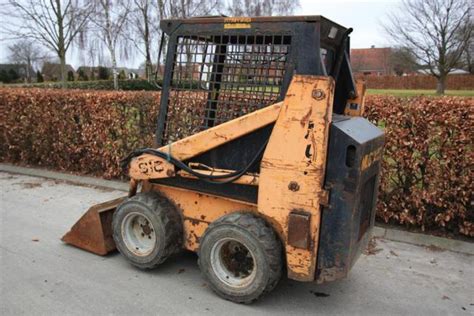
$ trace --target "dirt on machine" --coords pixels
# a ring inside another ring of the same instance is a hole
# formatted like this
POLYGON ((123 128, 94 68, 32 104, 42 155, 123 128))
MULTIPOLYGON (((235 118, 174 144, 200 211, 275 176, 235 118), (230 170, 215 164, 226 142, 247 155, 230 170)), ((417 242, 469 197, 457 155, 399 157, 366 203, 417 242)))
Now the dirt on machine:
POLYGON ((185 249, 198 253, 198 265, 214 291, 223 298, 240 303, 253 302, 274 288, 284 273, 292 280, 322 283, 345 278, 370 239, 374 219, 384 137, 384 133, 363 117, 365 84, 354 79, 350 64, 350 30, 321 16, 298 16, 294 17, 215 17, 163 20, 160 25, 167 42, 160 106, 155 144, 136 150, 124 159, 124 167, 130 178, 130 188, 127 196, 91 207, 63 238, 65 242, 99 255, 104 255, 116 249, 132 264, 141 269, 156 268, 175 253, 185 249))

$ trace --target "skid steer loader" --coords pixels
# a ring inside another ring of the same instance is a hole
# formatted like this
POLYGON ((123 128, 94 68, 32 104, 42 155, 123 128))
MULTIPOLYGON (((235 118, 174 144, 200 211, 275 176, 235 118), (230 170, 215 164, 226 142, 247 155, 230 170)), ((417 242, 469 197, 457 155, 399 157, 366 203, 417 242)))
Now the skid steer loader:
POLYGON ((361 116, 364 110, 364 84, 353 79, 350 63, 349 35, 351 31, 321 16, 242 18, 210 17, 160 21, 167 45, 155 147, 138 149, 123 160, 130 179, 129 196, 93 206, 64 237, 62 241, 103 256, 116 248, 131 264, 143 269, 155 268, 176 252, 186 249, 197 253, 199 266, 213 290, 226 299, 242 303, 252 302, 275 287, 284 270, 290 279, 322 283, 344 278, 367 244, 373 224, 384 136, 380 130, 361 116))

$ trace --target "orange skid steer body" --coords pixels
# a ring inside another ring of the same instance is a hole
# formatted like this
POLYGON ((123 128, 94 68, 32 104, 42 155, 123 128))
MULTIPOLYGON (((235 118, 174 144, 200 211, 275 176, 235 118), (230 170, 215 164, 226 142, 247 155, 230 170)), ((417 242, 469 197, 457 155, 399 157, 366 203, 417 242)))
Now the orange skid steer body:
POLYGON ((183 248, 198 253, 200 266, 215 292, 227 299, 248 304, 276 286, 285 264, 288 277, 294 280, 324 282, 344 278, 368 242, 373 224, 384 136, 379 129, 363 118, 365 85, 353 79, 349 59, 349 30, 320 16, 305 17, 259 18, 199 18, 161 21, 161 26, 168 39, 161 105, 157 131, 158 149, 139 149, 125 160, 130 180, 129 196, 92 206, 63 238, 64 242, 100 255, 105 255, 117 248, 131 263, 140 268, 154 268, 175 252, 183 248))

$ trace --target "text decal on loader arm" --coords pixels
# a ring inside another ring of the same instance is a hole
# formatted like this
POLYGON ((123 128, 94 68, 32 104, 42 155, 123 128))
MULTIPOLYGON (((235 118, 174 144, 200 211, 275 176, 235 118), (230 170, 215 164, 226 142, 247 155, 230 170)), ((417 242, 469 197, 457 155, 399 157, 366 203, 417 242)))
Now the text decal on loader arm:
POLYGON ((246 29, 251 28, 251 18, 247 17, 240 17, 236 18, 225 18, 224 21, 224 29, 246 29))

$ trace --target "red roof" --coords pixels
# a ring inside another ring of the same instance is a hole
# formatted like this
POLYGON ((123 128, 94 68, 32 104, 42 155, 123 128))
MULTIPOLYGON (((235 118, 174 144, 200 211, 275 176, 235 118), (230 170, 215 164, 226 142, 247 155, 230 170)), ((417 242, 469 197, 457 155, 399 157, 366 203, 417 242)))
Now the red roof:
POLYGON ((351 64, 354 72, 379 72, 389 74, 391 70, 390 69, 390 60, 391 48, 366 48, 362 49, 351 49, 351 64))

